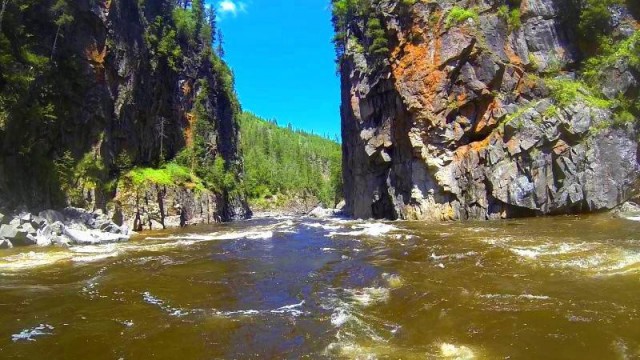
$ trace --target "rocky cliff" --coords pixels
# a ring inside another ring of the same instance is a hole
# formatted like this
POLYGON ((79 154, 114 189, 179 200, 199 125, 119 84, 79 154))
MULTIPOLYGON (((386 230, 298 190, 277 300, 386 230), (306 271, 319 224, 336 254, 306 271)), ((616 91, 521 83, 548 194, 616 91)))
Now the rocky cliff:
POLYGON ((484 219, 599 211, 613 208, 632 197, 638 177, 638 144, 637 121, 639 117, 640 45, 638 9, 634 1, 548 0, 501 1, 497 0, 459 1, 449 0, 431 1, 395 0, 363 1, 335 0, 333 4, 342 91, 342 118, 344 185, 348 213, 359 218, 374 217, 431 220, 484 219))
POLYGON ((36 210, 71 205, 94 209, 108 210, 122 221, 134 222, 136 218, 150 219, 149 207, 161 218, 182 215, 184 221, 203 222, 247 217, 250 213, 237 184, 242 181, 242 163, 238 147, 238 116, 240 108, 234 92, 231 71, 212 49, 214 17, 206 15, 202 1, 191 2, 168 0, 27 0, 19 2, 4 1, 0 15, 0 176, 0 207, 11 209, 21 206, 36 210), (154 177, 139 179, 135 187, 126 179, 128 174, 141 168, 165 169, 165 164, 175 164, 190 173, 183 179, 166 170, 159 179, 154 177))

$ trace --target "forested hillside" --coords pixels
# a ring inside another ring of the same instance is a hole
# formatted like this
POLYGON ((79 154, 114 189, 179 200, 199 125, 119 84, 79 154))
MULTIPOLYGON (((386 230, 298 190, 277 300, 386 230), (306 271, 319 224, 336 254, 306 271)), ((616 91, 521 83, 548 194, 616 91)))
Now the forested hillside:
POLYGON ((251 113, 245 112, 240 116, 241 138, 241 147, 245 161, 245 183, 249 197, 256 208, 275 207, 287 207, 293 202, 305 203, 322 202, 325 206, 332 207, 342 198, 341 151, 339 143, 316 135, 293 129, 280 127, 276 123, 262 119, 251 113))

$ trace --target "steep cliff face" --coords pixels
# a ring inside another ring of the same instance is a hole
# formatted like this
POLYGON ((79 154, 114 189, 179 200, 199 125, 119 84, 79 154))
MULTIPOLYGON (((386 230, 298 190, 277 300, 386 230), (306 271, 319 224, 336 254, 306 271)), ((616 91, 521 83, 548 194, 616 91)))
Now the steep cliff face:
POLYGON ((199 192, 179 183, 158 185, 151 181, 143 187, 131 188, 121 178, 133 167, 158 167, 177 158, 195 173, 212 166, 215 161, 223 160, 225 171, 233 176, 236 182, 242 181, 242 163, 238 147, 238 125, 236 117, 240 110, 234 91, 231 72, 211 49, 209 25, 204 14, 183 7, 180 1, 156 0, 49 0, 41 1, 8 2, 1 25, 0 44, 5 57, 0 63, 0 104, 0 202, 7 208, 25 205, 33 209, 63 206, 67 203, 95 208, 125 209, 124 217, 140 216, 140 207, 130 207, 131 197, 122 198, 121 193, 133 193, 142 198, 151 196, 159 204, 164 193, 180 193, 184 207, 201 197, 216 201, 202 218, 226 220, 248 216, 249 212, 243 195, 222 185, 213 187, 208 184, 199 192))
POLYGON ((636 9, 616 0, 607 2, 550 0, 492 1, 333 1, 342 88, 342 119, 344 182, 347 211, 357 218, 377 217, 432 220, 485 219, 608 210, 631 198, 638 176, 637 108, 640 76, 640 35, 636 9))

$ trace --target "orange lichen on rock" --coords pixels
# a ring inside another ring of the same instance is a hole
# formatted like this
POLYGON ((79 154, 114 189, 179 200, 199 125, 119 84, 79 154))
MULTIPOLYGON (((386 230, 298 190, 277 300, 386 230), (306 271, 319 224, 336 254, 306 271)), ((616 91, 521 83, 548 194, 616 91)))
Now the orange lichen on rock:
POLYGON ((510 42, 506 40, 504 48, 505 53, 509 59, 510 63, 513 65, 517 66, 521 66, 523 65, 523 61, 522 60, 516 53, 512 47, 510 42))
POLYGON ((491 102, 486 105, 484 109, 480 109, 477 122, 475 126, 475 133, 481 133, 489 127, 493 127, 493 126, 497 125, 497 121, 493 115, 493 111, 501 106, 497 98, 493 98, 491 102))
POLYGON ((92 43, 85 50, 85 55, 87 59, 90 63, 94 70, 96 78, 99 82, 105 81, 105 67, 104 65, 107 54, 108 48, 106 44, 99 47, 96 43, 92 43))
POLYGON ((482 140, 470 143, 470 144, 462 146, 456 149, 454 153, 454 162, 460 162, 462 161, 473 152, 477 153, 489 147, 493 139, 500 136, 497 132, 494 132, 482 140))
POLYGON ((182 92, 184 96, 188 96, 191 94, 192 88, 191 81, 189 80, 185 81, 184 81, 181 87, 182 92))
POLYGON ((194 140, 194 130, 195 126, 196 118, 195 114, 191 113, 186 113, 185 117, 187 124, 187 125, 184 130, 184 136, 186 147, 189 148, 193 146, 194 140))
MULTIPOLYGON (((406 99, 413 103, 417 102, 412 100, 416 100, 426 111, 432 111, 435 98, 442 84, 446 79, 446 73, 438 68, 439 58, 441 42, 439 38, 431 36, 426 42, 418 44, 404 40, 394 49, 392 56, 396 61, 392 63, 392 70, 396 84, 399 89, 408 89, 402 95, 411 99, 406 99)), ((421 29, 417 28, 411 31, 415 33, 421 33, 421 29)))
POLYGON ((104 44, 100 50, 99 47, 96 43, 91 43, 85 51, 85 55, 90 62, 95 65, 103 65, 107 54, 107 46, 104 44))

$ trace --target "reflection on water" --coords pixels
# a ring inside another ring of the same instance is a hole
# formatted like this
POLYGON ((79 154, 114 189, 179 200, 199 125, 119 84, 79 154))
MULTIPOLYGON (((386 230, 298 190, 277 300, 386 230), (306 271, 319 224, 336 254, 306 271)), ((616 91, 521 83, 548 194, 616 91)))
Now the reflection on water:
POLYGON ((395 359, 632 359, 640 357, 640 223, 602 215, 472 223, 429 224, 413 222, 380 222, 300 219, 288 217, 253 220, 239 223, 146 234, 128 243, 55 249, 11 249, 0 254, 0 358, 32 359, 47 354, 47 358, 136 359, 271 359, 296 358, 395 359))

